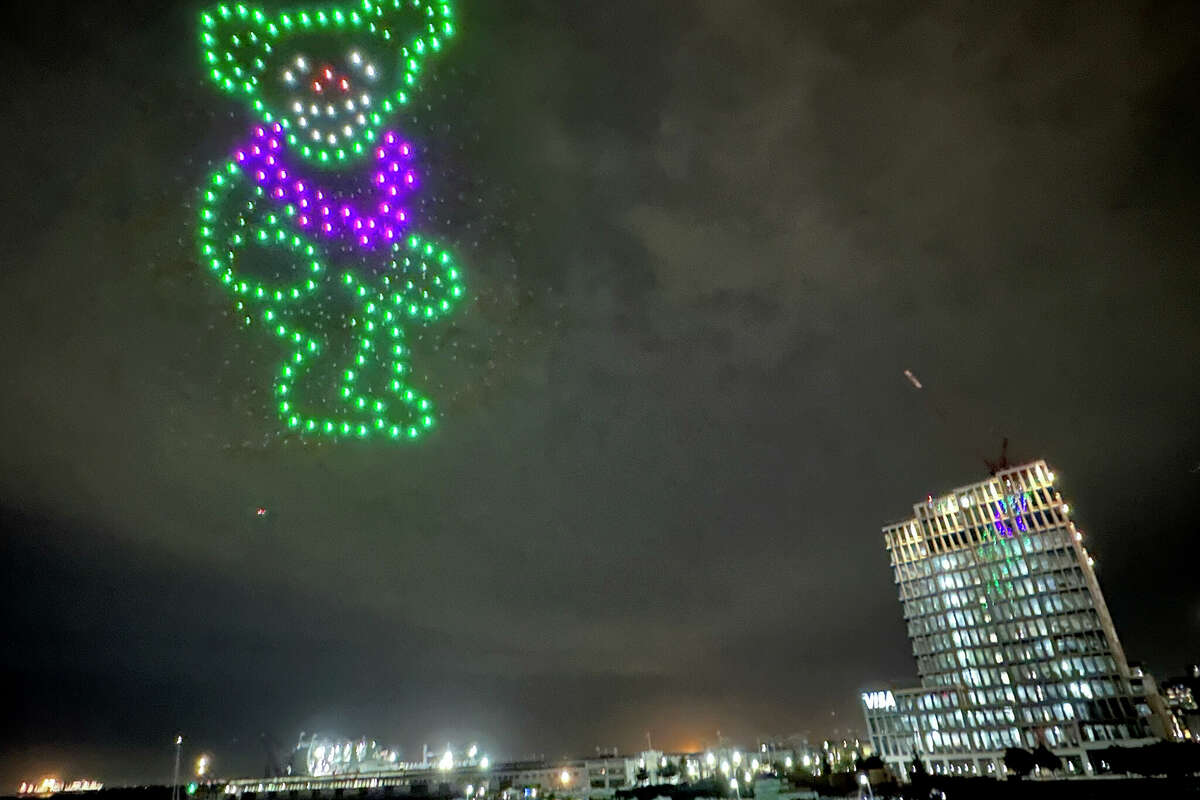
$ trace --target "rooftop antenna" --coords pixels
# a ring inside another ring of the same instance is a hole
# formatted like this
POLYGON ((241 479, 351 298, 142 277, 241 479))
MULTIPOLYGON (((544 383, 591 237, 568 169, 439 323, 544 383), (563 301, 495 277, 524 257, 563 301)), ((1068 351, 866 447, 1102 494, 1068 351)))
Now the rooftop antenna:
POLYGON ((1000 455, 996 461, 992 461, 985 458, 983 461, 988 468, 991 475, 994 476, 999 472, 1005 470, 1010 466, 1007 455, 1008 441, 1008 437, 1003 437, 1000 455))
MULTIPOLYGON (((961 415, 957 414, 953 424, 945 409, 935 401, 920 379, 910 369, 904 369, 903 374, 913 389, 924 394, 927 406, 936 416, 948 432, 952 435, 965 428, 961 415)), ((992 476, 1010 466, 1007 456, 1008 438, 1004 437, 999 460, 993 461, 980 456, 978 449, 972 448, 975 456, 981 458, 992 476)), ((954 436, 955 441, 961 446, 964 451, 969 448, 962 446, 961 436, 954 436)), ((995 433, 995 427, 991 427, 990 433, 995 433)))

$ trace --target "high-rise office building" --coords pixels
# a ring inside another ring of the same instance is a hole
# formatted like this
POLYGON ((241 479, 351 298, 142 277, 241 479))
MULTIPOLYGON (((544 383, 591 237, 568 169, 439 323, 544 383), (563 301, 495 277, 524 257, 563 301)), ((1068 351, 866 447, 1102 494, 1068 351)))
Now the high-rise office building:
POLYGON ((1091 771, 1085 751, 1120 744, 1142 744, 1152 740, 1149 703, 1131 684, 1131 673, 1081 537, 1071 518, 1070 508, 1056 488, 1056 475, 1042 460, 1001 470, 987 479, 914 504, 912 517, 882 529, 920 677, 920 688, 897 690, 890 688, 863 692, 861 701, 874 748, 902 775, 917 756, 930 771, 965 775, 1000 775, 1006 747, 1032 749, 1043 743, 1061 757, 1070 772, 1091 771))

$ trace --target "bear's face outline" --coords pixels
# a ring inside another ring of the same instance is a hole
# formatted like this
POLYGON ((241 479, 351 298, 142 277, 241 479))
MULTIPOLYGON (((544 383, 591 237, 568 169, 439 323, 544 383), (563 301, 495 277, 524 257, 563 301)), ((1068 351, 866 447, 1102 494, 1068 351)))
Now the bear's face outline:
POLYGON ((243 100, 262 123, 280 123, 291 151, 302 160, 321 166, 337 166, 366 157, 391 117, 410 102, 426 58, 442 49, 444 40, 455 33, 451 4, 432 0, 362 0, 352 6, 314 6, 271 13, 245 4, 223 4, 200 15, 200 43, 209 78, 224 91, 243 100))

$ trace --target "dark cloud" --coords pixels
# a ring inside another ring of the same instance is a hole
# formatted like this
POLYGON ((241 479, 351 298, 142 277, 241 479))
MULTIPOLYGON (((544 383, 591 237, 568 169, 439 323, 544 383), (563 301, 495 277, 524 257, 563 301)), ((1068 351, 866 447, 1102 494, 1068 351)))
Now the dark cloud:
POLYGON ((260 767, 258 736, 326 726, 404 745, 476 736, 509 755, 636 746, 647 727, 667 746, 693 745, 715 736, 810 730, 815 739, 858 726, 855 689, 877 679, 912 680, 913 666, 878 529, 922 495, 972 481, 1006 434, 1017 456, 1052 460, 1082 520, 1127 651, 1164 674, 1194 655, 1200 599, 1162 565, 1197 557, 1190 514, 1200 496, 1197 262, 1194 8, 1188 4, 973 4, 729 2, 565 4, 464 4, 463 35, 437 68, 408 127, 428 149, 427 217, 458 244, 475 301, 452 323, 420 333, 415 369, 445 410, 439 433, 416 447, 303 445, 274 437, 265 376, 277 354, 231 321, 223 298, 191 262, 192 189, 245 129, 245 115, 199 81, 192 51, 192 10, 151 3, 39 9, 16 40, 10 134, 18 140, 0 240, 0 340, 6 345, 0 483, 5 533, 7 683, 21 699, 5 722, 0 780, 11 784, 40 769, 73 769, 113 780, 162 778, 176 728, 238 771, 260 767), (925 383, 918 393, 902 377, 907 367, 925 383))

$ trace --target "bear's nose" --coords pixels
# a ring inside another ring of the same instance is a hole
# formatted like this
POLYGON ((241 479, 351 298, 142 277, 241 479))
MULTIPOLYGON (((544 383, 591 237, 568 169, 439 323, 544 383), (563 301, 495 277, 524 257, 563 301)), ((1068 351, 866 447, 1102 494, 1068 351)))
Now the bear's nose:
POLYGON ((351 86, 349 78, 343 73, 339 73, 330 65, 325 65, 318 70, 310 86, 312 93, 316 95, 326 95, 332 92, 349 93, 351 86))

